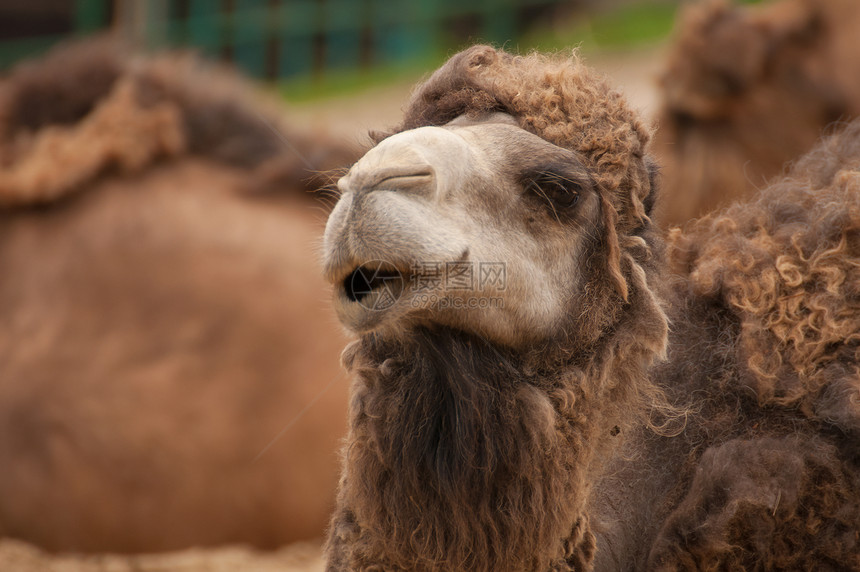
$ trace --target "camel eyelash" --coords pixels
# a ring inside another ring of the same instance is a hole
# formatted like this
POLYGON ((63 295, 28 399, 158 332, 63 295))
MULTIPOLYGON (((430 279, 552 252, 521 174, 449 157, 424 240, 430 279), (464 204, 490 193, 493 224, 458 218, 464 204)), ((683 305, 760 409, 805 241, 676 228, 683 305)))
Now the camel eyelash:
POLYGON ((580 180, 564 175, 554 170, 541 170, 526 177, 523 187, 526 192, 539 198, 546 202, 556 214, 559 209, 564 210, 572 208, 579 203, 584 186, 580 180))

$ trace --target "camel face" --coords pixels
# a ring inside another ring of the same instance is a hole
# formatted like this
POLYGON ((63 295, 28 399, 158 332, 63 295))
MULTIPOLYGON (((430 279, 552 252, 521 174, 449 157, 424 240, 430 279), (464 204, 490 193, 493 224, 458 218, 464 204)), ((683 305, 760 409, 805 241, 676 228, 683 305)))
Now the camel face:
POLYGON ((594 248, 599 232, 599 201, 588 174, 575 152, 560 148, 514 125, 508 115, 494 114, 477 121, 461 117, 442 127, 423 127, 389 137, 367 153, 338 183, 343 195, 329 218, 324 241, 325 277, 335 285, 335 307, 342 322, 356 333, 399 329, 407 323, 436 323, 456 327, 513 346, 556 334, 585 283, 583 258, 594 248))

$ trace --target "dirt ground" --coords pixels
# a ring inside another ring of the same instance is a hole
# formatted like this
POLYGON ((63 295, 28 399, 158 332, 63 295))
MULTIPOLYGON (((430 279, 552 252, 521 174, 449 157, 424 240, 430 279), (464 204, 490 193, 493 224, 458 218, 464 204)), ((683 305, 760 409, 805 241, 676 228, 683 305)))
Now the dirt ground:
MULTIPOLYGON (((227 547, 212 549, 196 549, 153 555, 51 555, 25 543, 9 539, 0 541, 0 572, 223 572, 245 571, 254 572, 319 572, 324 568, 319 542, 295 544, 273 552, 261 552, 242 547, 227 547)), ((414 82, 410 81, 372 89, 354 96, 330 99, 320 103, 294 105, 287 114, 296 127, 323 130, 356 143, 365 143, 368 130, 388 127, 396 124, 414 82)), ((634 53, 592 55, 585 58, 586 62, 609 76, 612 83, 623 90, 631 104, 648 117, 654 117, 657 103, 656 76, 662 61, 662 48, 639 49, 634 53)))
POLYGON ((152 555, 90 555, 86 556, 66 555, 49 555, 28 544, 12 540, 2 540, 0 544, 0 571, 7 572, 323 572, 324 566, 319 543, 298 543, 273 552, 260 552, 241 547, 228 547, 213 549, 196 549, 152 555))

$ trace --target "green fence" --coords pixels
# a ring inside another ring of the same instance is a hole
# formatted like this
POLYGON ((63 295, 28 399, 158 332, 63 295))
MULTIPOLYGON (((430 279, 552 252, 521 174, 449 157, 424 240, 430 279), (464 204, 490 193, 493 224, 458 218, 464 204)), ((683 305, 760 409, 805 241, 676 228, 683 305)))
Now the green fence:
POLYGON ((563 4, 577 4, 574 0, 177 0, 77 0, 68 6, 68 31, 58 34, 36 34, 29 37, 9 39, 0 38, 0 68, 6 68, 23 58, 34 55, 61 40, 113 28, 146 47, 191 46, 213 57, 233 62, 254 77, 274 79, 305 77, 322 77, 334 70, 361 69, 410 61, 446 50, 466 41, 479 40, 500 44, 513 40, 531 20, 563 4))

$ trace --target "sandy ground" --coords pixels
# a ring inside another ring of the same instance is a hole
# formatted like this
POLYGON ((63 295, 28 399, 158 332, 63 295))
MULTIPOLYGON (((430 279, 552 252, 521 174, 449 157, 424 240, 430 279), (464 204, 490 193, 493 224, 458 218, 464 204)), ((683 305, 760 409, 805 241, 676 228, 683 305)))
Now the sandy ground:
POLYGON ((194 549, 160 554, 128 556, 124 555, 89 555, 85 556, 67 555, 49 555, 28 544, 12 540, 2 540, 0 544, 0 571, 7 572, 322 572, 324 568, 319 543, 299 543, 274 552, 260 552, 241 547, 229 547, 213 549, 194 549))
MULTIPOLYGON (((298 543, 273 552, 261 552, 242 547, 228 547, 213 549, 197 549, 153 555, 50 555, 28 544, 9 539, 0 541, 0 572, 293 572, 322 572, 323 564, 319 543, 298 543)), ((396 124, 414 83, 410 81, 372 89, 354 96, 328 99, 324 102, 291 106, 288 115, 293 124, 300 128, 324 130, 355 143, 365 143, 368 130, 389 127, 396 124)), ((623 90, 631 104, 648 117, 653 117, 657 104, 656 78, 662 59, 662 48, 650 48, 631 53, 586 56, 586 62, 609 76, 612 83, 623 90)))

